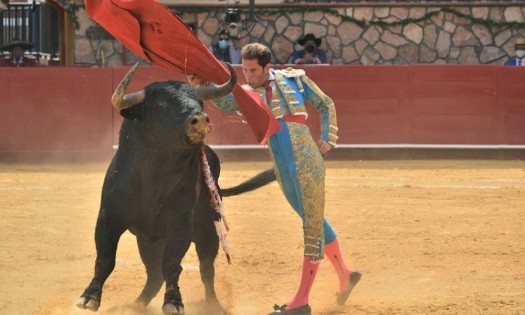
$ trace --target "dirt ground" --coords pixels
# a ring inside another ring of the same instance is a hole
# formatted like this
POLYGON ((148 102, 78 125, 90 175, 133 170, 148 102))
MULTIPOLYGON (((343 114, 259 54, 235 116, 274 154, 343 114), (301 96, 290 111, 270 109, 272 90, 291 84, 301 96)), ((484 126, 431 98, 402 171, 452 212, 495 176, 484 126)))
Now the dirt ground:
MULTIPOLYGON (((309 302, 317 315, 360 314, 525 314, 525 161, 331 161, 327 163, 327 217, 337 232, 349 266, 362 272, 363 277, 345 306, 335 305, 337 278, 328 261, 322 262, 309 302)), ((77 309, 73 304, 91 280, 95 256, 93 237, 103 178, 108 163, 74 165, 52 164, 42 165, 0 164, 0 314, 79 315, 92 312, 77 309)), ((286 303, 297 287, 302 259, 302 241, 300 221, 285 202, 276 183, 257 191, 224 200, 231 229, 229 233, 233 263, 229 266, 221 250, 216 261, 216 288, 223 308, 231 315, 252 315, 267 314, 275 303, 286 303)), ((145 277, 132 234, 126 233, 120 241, 116 268, 106 283, 99 314, 161 314, 162 293, 157 296, 146 310, 136 311, 130 305, 141 290, 145 277)), ((204 294, 193 246, 184 260, 181 287, 187 315, 208 314, 203 307, 204 294)), ((222 187, 232 186, 270 166, 268 162, 246 163, 223 163, 222 187)))

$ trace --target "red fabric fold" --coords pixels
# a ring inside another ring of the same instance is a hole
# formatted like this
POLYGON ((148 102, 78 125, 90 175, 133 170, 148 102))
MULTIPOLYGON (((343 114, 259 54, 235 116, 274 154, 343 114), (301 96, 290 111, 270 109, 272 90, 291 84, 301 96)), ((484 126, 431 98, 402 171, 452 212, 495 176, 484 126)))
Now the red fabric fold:
MULTIPOLYGON (((86 11, 89 16, 130 50, 140 57, 166 69, 189 74, 197 74, 209 81, 219 84, 226 82, 229 78, 229 73, 226 67, 218 61, 202 42, 198 39, 182 20, 167 7, 153 0, 85 0, 86 11)), ((268 137, 280 129, 278 122, 257 93, 251 93, 238 86, 234 91, 234 96, 244 117, 256 138, 258 143, 264 143, 268 137)))

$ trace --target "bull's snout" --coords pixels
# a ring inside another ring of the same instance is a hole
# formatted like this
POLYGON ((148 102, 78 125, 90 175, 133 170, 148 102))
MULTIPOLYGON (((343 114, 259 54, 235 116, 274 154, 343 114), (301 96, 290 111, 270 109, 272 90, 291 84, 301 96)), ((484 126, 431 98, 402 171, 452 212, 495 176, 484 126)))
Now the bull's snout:
POLYGON ((191 116, 188 120, 188 137, 192 143, 197 143, 202 142, 207 135, 212 131, 213 126, 211 120, 206 113, 201 113, 191 116))
POLYGON ((201 114, 195 115, 190 118, 190 124, 192 128, 198 128, 203 125, 211 125, 211 121, 207 115, 208 114, 203 113, 201 114))

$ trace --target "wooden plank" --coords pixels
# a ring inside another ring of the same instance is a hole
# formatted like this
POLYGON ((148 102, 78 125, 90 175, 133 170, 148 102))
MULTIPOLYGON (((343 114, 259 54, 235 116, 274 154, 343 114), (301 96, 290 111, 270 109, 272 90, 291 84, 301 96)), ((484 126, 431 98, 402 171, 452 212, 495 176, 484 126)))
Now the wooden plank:
POLYGON ((484 133, 484 134, 474 130, 453 131, 445 130, 437 132, 426 129, 422 129, 414 133, 413 144, 433 144, 437 145, 442 144, 471 145, 477 145, 475 144, 483 145, 498 144, 495 140, 493 134, 484 133))
POLYGON ((412 82, 411 87, 411 93, 417 97, 438 97, 442 96, 459 97, 470 97, 468 96, 477 97, 492 97, 496 95, 496 91, 495 81, 456 81, 439 81, 431 82, 421 80, 423 81, 412 82))
POLYGON ((484 115, 480 114, 476 115, 433 115, 425 114, 423 115, 414 115, 414 131, 416 132, 424 130, 435 131, 447 130, 458 131, 473 130, 485 133, 491 133, 494 122, 494 117, 491 115, 484 115))
POLYGON ((410 70, 416 82, 421 81, 447 81, 468 82, 491 81, 496 74, 499 66, 475 65, 411 65, 410 70))
POLYGON ((449 97, 414 97, 412 101, 412 109, 414 114, 445 114, 449 115, 462 114, 493 114, 495 107, 495 100, 491 97, 449 97))
POLYGON ((395 98, 364 98, 359 100, 351 101, 343 106, 336 104, 337 113, 339 118, 341 118, 341 114, 346 114, 350 115, 357 114, 373 114, 377 115, 390 114, 399 114, 400 110, 400 103, 399 99, 395 98))
POLYGON ((107 157, 112 151, 111 109, 104 106, 101 100, 106 99, 111 87, 111 69, 76 68, 72 69, 68 68, 59 71, 49 68, 40 68, 33 71, 17 71, 22 69, 10 69, 3 73, 8 75, 8 97, 2 101, 6 105, 2 110, 2 125, 9 130, 8 136, 0 138, 2 153, 12 154, 20 152, 26 155, 42 156, 73 152, 80 158, 84 155, 97 159, 107 157))
POLYGON ((507 131, 507 135, 508 144, 525 144, 525 112, 523 112, 518 114, 514 113, 509 115, 508 120, 506 131, 507 131))

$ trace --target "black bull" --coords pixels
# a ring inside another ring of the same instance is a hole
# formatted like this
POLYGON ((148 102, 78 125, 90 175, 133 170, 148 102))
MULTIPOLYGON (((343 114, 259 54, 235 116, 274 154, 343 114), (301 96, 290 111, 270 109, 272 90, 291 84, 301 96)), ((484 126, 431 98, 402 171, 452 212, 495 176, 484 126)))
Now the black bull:
MULTIPOLYGON (((202 142, 213 127, 203 110, 203 100, 220 97, 229 93, 235 88, 237 76, 229 64, 231 75, 230 81, 218 87, 194 88, 182 82, 174 81, 152 83, 139 92, 125 95, 125 91, 137 66, 132 69, 117 88, 112 98, 113 105, 120 109, 124 119, 120 132, 119 147, 107 171, 102 190, 101 204, 95 230, 95 238, 97 254, 93 279, 76 304, 80 308, 97 311, 100 306, 104 283, 114 269, 118 240, 127 229, 136 236, 139 252, 146 269, 147 279, 144 287, 136 302, 144 306, 149 304, 165 282, 166 286, 163 308, 164 314, 184 314, 184 308, 178 282, 182 270, 181 262, 191 243, 194 242, 200 265, 201 279, 204 283, 206 300, 218 305, 214 288, 214 261, 218 253, 219 243, 213 220, 217 215, 210 202, 211 196, 202 174, 201 151, 204 147, 214 181, 217 186, 220 169, 220 162, 215 152, 202 142)), ((224 190, 222 195, 233 195, 257 188, 275 179, 274 171, 270 170, 255 179, 230 190, 224 190)))

